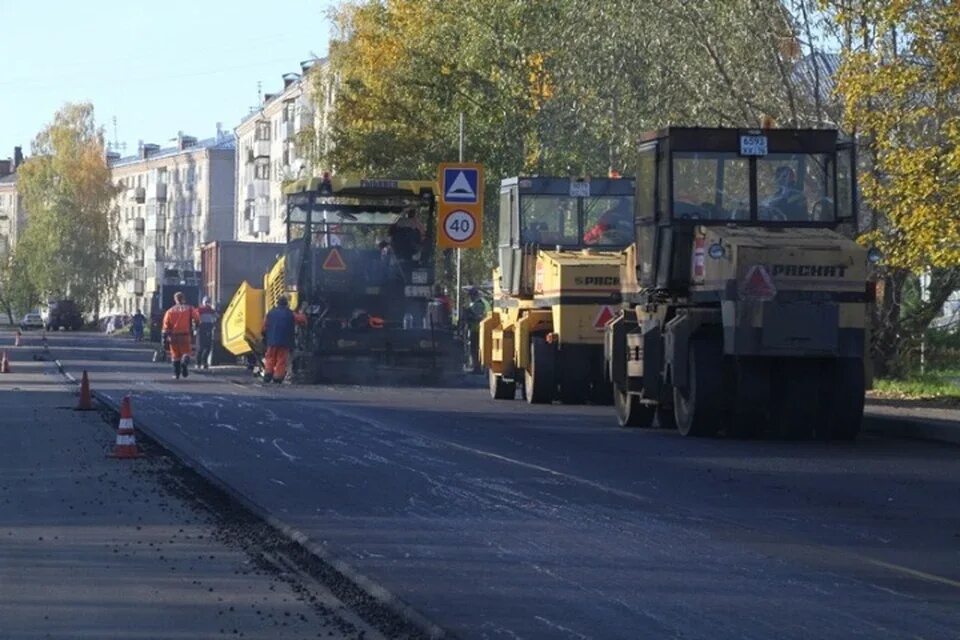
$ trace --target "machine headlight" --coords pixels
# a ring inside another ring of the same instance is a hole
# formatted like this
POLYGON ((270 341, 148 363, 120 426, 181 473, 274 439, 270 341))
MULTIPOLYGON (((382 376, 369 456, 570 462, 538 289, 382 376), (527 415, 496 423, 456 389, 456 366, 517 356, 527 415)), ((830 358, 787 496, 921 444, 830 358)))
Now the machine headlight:
POLYGON ((719 243, 712 243, 708 249, 708 254, 711 258, 719 260, 725 256, 726 250, 724 246, 719 243))
POLYGON ((429 279, 429 274, 427 270, 423 269, 416 269, 412 271, 412 283, 418 285, 423 285, 428 283, 429 279))
POLYGON ((883 257, 882 252, 876 247, 871 247, 867 253, 867 257, 868 261, 872 264, 876 264, 880 262, 883 257))

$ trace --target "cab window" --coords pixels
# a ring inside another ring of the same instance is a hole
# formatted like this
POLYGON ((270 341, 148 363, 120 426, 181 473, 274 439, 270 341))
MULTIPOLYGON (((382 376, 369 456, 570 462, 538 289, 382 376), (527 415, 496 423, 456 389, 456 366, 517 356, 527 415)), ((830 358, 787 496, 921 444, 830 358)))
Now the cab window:
POLYGON ((545 245, 576 245, 580 243, 577 199, 566 196, 544 195, 523 195, 521 199, 520 213, 521 217, 521 242, 545 245))
POLYGON ((748 160, 732 153, 706 152, 675 152, 673 156, 673 215, 675 219, 704 220, 750 220, 749 176, 750 170, 748 160))
POLYGON ((828 222, 835 220, 835 205, 833 189, 833 171, 830 154, 770 154, 757 160, 758 219, 762 221, 789 222, 828 222))
POLYGON ((585 246, 623 247, 633 241, 633 196, 603 196, 584 199, 583 204, 584 229, 583 242, 585 246))

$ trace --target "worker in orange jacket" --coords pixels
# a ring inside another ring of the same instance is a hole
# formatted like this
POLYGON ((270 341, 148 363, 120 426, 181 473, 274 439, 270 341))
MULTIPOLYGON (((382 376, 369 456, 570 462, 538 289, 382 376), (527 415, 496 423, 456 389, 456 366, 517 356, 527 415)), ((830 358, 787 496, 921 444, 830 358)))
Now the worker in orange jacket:
POLYGON ((192 349, 192 333, 195 325, 199 325, 200 320, 198 311, 186 303, 185 295, 181 292, 177 292, 174 296, 174 306, 167 310, 164 316, 162 324, 162 333, 163 339, 169 351, 174 370, 174 379, 188 378, 188 366, 192 349))

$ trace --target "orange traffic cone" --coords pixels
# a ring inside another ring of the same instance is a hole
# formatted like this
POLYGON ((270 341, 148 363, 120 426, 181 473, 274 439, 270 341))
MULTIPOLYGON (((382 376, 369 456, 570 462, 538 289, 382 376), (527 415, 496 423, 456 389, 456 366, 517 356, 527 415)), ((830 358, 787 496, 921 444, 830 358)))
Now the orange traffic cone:
POLYGON ((79 401, 76 410, 81 411, 88 411, 93 410, 91 399, 91 393, 87 371, 84 369, 81 380, 79 401))
POLYGON ((7 355, 4 350, 2 353, 2 359, 0 359, 0 374, 11 373, 10 368, 9 361, 7 355))
POLYGON ((21 331, 18 329, 15 334, 15 342, 14 346, 19 347, 21 346, 21 331))
POLYGON ((142 455, 137 446, 134 432, 130 396, 124 396, 121 403, 120 420, 117 433, 116 442, 113 450, 107 457, 123 459, 132 458, 138 458, 142 455))

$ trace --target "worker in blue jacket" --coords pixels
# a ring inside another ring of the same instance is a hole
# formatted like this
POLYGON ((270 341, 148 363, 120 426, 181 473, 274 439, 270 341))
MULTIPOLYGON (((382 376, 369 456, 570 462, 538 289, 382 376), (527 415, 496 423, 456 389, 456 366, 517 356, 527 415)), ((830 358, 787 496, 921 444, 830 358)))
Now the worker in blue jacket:
POLYGON ((288 299, 282 295, 277 302, 277 306, 270 311, 265 317, 262 330, 263 337, 266 348, 263 376, 264 382, 282 383, 285 377, 288 365, 290 353, 294 347, 295 331, 296 325, 306 325, 306 317, 302 314, 290 310, 288 299))

